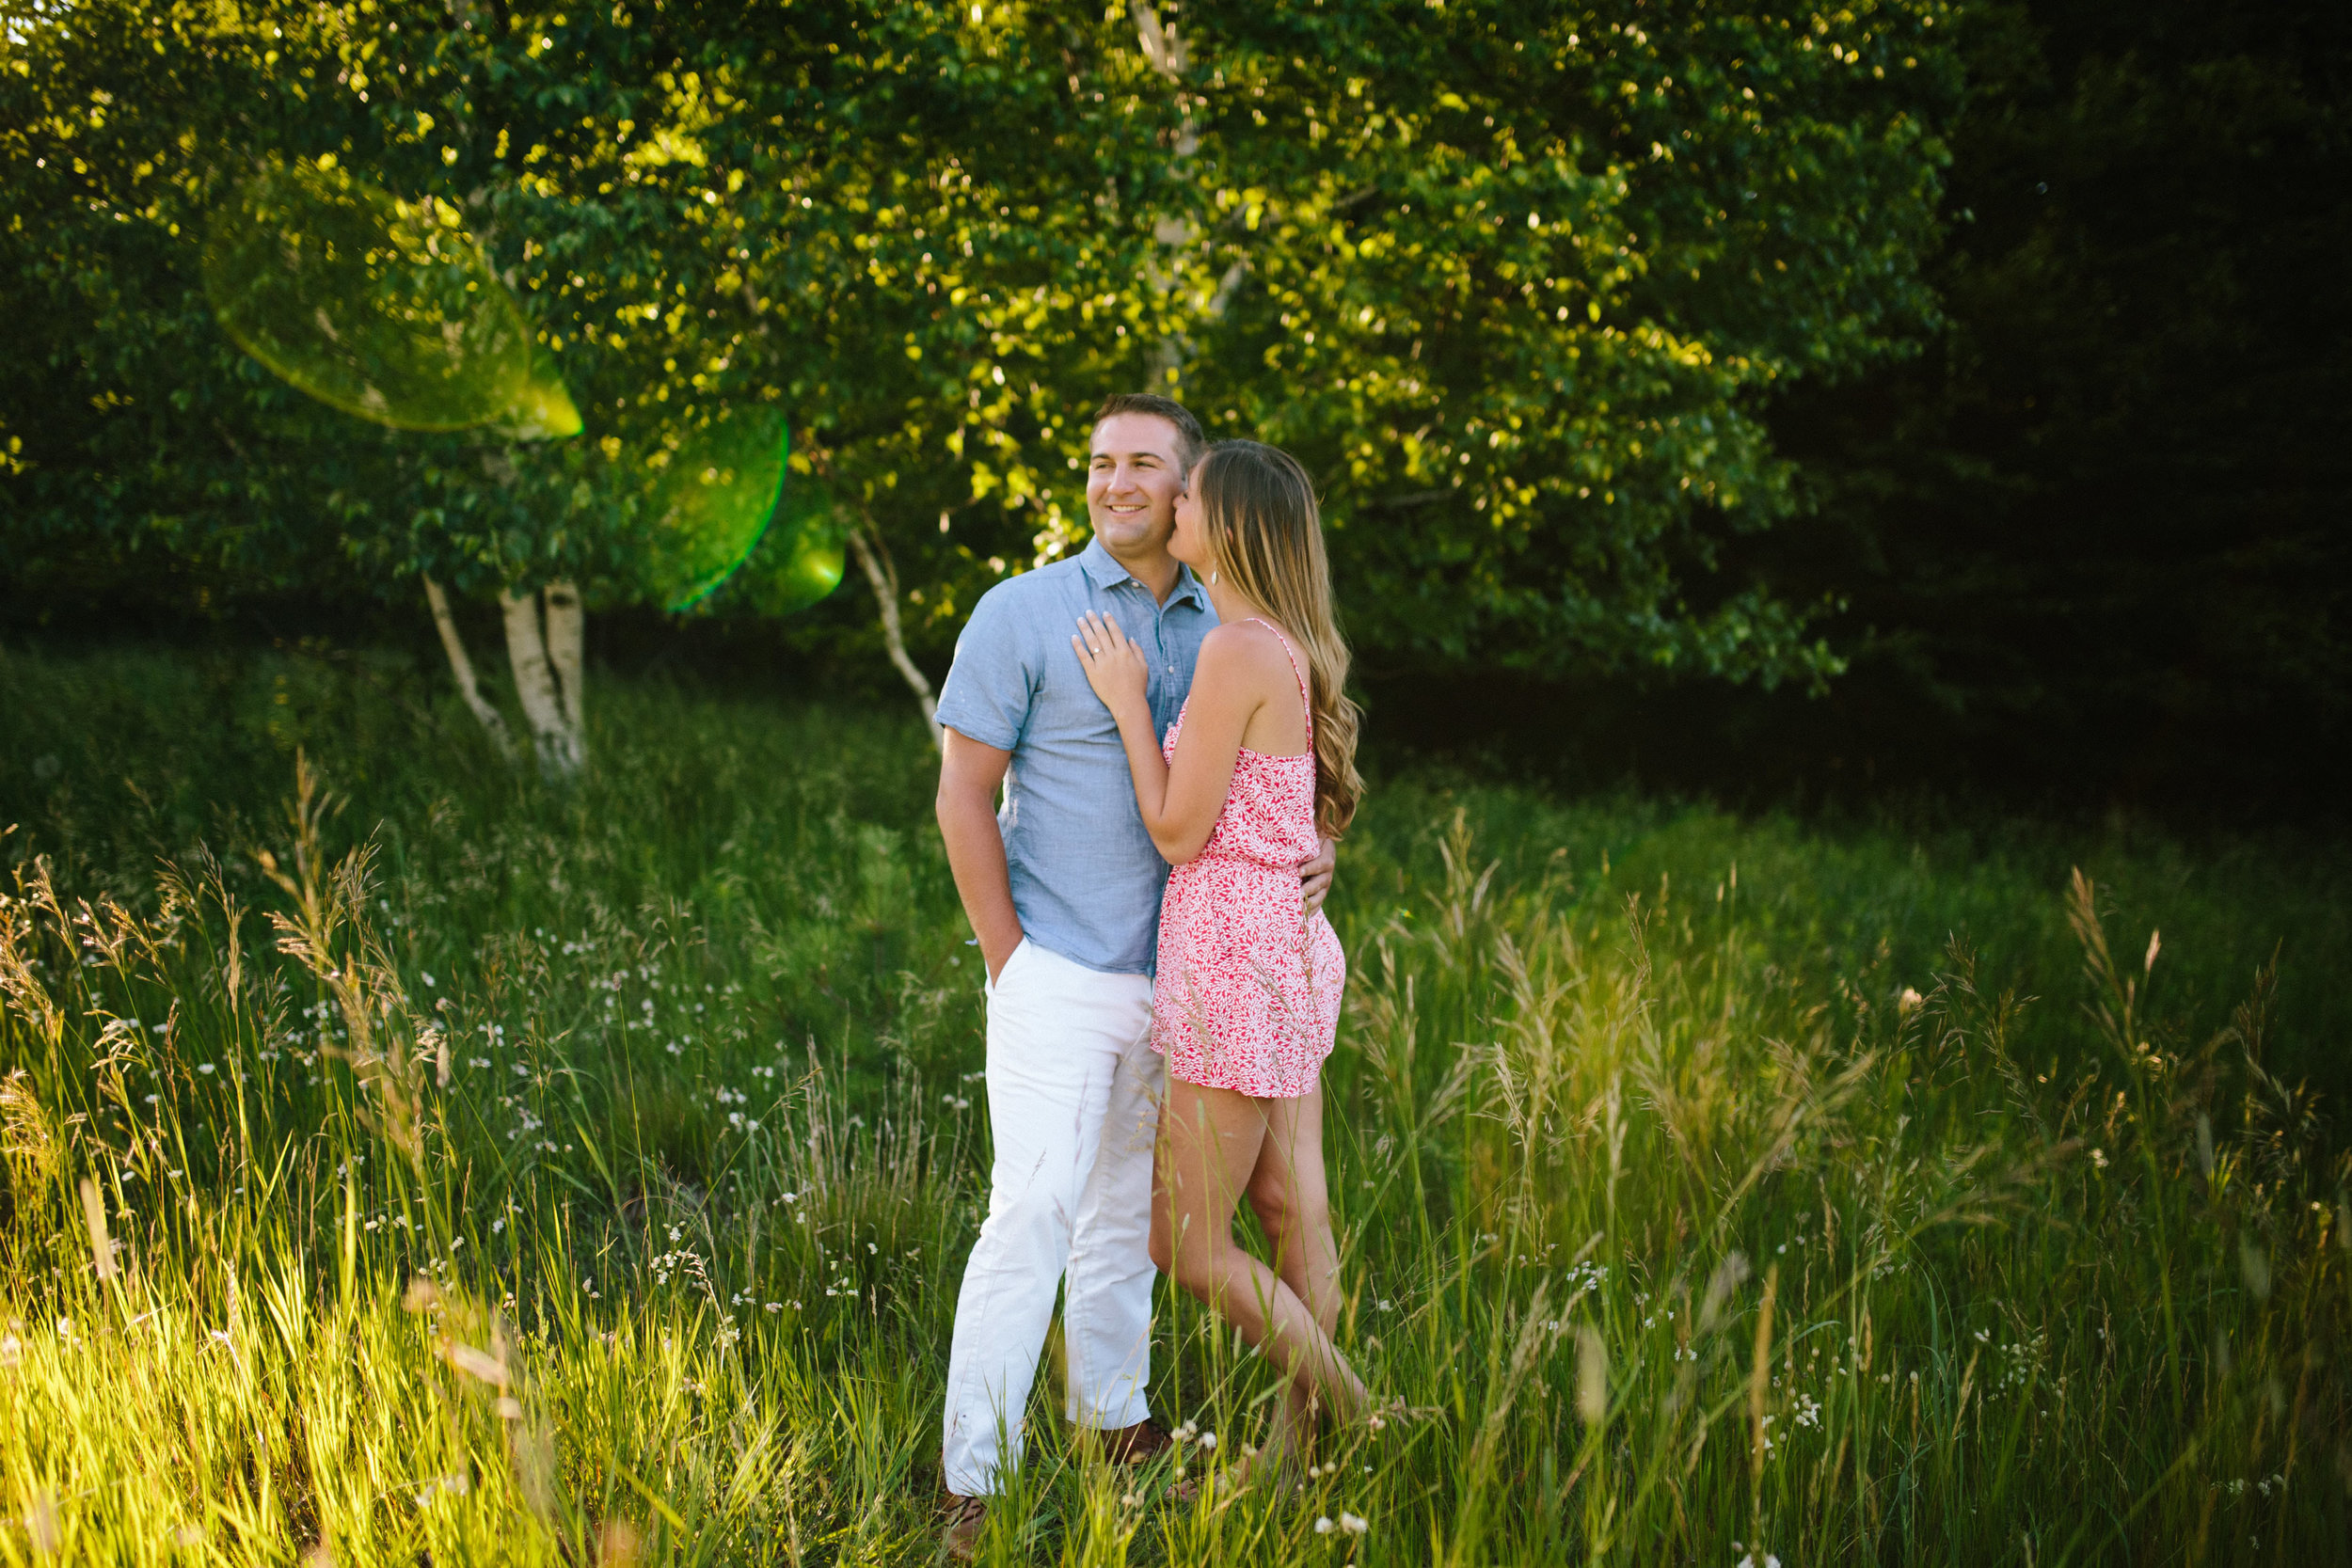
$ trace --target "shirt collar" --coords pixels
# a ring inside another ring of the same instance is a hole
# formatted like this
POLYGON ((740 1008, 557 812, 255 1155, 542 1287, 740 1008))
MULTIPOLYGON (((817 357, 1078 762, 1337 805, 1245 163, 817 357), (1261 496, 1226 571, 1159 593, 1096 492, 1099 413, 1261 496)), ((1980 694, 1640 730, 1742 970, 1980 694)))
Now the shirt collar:
MULTIPOLYGON (((1090 541, 1078 559, 1082 567, 1098 586, 1107 589, 1131 580, 1138 580, 1095 538, 1090 541)), ((1178 577, 1162 609, 1186 599, 1198 609, 1207 609, 1205 592, 1189 568, 1180 563, 1178 577)))

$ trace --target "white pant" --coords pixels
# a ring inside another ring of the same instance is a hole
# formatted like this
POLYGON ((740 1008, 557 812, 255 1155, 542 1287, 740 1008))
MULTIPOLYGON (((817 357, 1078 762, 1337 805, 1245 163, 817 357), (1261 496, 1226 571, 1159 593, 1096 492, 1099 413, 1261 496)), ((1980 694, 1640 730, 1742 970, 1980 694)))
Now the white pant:
POLYGON ((1019 1462, 1024 1418, 1058 1286, 1066 1278, 1063 1313, 1068 1366, 1068 1418, 1083 1426, 1112 1431, 1146 1419, 1152 1266, 1148 1252, 1151 1175, 1163 1076, 1160 1057, 1150 1049, 1151 980, 1093 971, 1024 940, 987 993, 986 1091, 994 1147, 989 1212, 966 1265, 954 1326, 944 1421, 943 1481, 953 1495, 982 1496, 997 1491, 1000 1471, 1019 1462))

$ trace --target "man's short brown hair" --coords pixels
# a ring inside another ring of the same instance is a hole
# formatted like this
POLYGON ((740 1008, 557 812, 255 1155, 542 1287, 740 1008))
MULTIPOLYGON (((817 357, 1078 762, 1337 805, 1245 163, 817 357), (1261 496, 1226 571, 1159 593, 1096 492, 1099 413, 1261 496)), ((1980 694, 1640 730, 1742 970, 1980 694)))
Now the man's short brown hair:
POLYGON ((1096 428, 1108 418, 1127 414, 1146 415, 1165 420, 1174 427, 1179 436, 1178 459, 1187 473, 1199 460, 1208 445, 1202 427, 1195 416, 1173 399, 1152 393, 1132 393, 1108 396, 1095 412, 1091 425, 1096 428))

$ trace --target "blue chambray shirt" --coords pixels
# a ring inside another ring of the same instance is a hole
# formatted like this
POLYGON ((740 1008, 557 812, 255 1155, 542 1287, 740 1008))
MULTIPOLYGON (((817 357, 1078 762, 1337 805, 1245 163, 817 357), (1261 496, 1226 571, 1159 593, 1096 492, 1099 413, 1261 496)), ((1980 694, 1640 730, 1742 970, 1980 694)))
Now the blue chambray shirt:
POLYGON ((937 708, 938 721, 969 738, 1011 752, 1000 818, 1016 911, 1028 940, 1092 970, 1121 974, 1153 974, 1162 892, 1169 870, 1143 824, 1117 724, 1089 684, 1071 642, 1081 614, 1092 610, 1111 617, 1152 658, 1148 695, 1156 732, 1164 736, 1189 692, 1202 639, 1218 622, 1203 589, 1186 567, 1163 603, 1094 540, 1077 556, 1009 578, 981 596, 962 632, 937 708))

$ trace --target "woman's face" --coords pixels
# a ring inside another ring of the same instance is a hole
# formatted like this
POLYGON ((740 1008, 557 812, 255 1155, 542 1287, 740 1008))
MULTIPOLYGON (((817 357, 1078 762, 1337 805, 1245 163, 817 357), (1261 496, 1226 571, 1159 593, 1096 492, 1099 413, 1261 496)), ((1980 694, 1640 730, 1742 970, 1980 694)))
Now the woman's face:
POLYGON ((1196 573, 1205 573, 1209 567, 1209 555, 1198 491, 1199 470, 1198 466, 1185 486, 1175 499, 1173 510, 1173 528, 1168 545, 1168 552, 1174 560, 1195 569, 1196 573))

